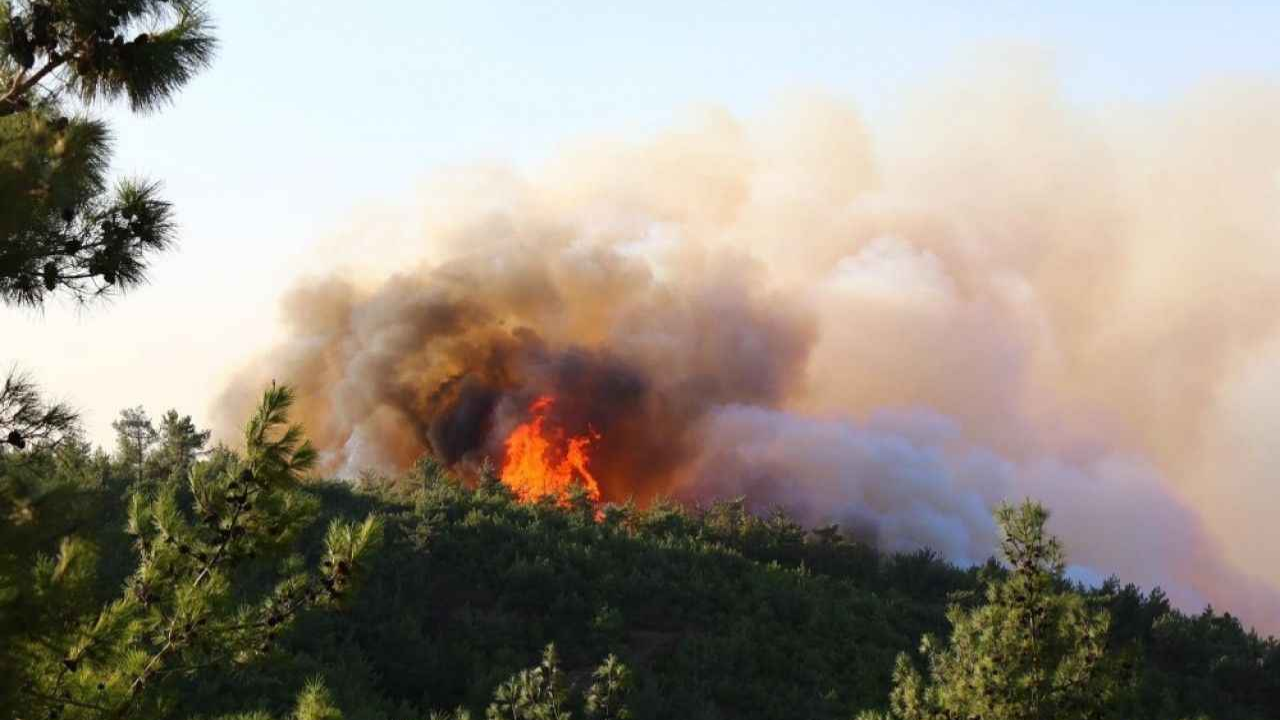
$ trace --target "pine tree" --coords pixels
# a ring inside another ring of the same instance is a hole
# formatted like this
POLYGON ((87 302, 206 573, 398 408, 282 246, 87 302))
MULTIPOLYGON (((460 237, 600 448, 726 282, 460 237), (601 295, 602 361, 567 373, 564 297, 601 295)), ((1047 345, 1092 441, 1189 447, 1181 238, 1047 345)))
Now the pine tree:
POLYGON ((521 671, 515 676, 506 681, 496 690, 494 700, 487 709, 486 716, 487 720, 570 720, 571 715, 566 705, 568 701, 568 692, 555 648, 553 644, 545 648, 541 662, 536 667, 521 671))
POLYGON ((315 678, 309 682, 300 695, 294 715, 292 720, 342 720, 343 714, 334 704, 330 693, 321 678, 315 678))
POLYGON ((158 447, 152 458, 156 466, 149 476, 166 477, 175 473, 184 477, 208 443, 211 435, 210 431, 197 429, 190 415, 182 416, 175 409, 170 409, 161 417, 158 432, 158 447))
POLYGON ((150 417, 142 407, 138 407, 122 410, 119 418, 111 423, 117 434, 117 443, 120 463, 131 466, 136 475, 136 479, 140 481, 144 478, 144 468, 147 452, 157 441, 159 437, 150 417))
POLYGON ((142 283, 150 256, 172 244, 175 229, 169 204, 160 198, 156 182, 123 180, 110 187, 107 176, 110 147, 108 127, 82 112, 89 102, 125 98, 134 112, 158 109, 212 59, 216 45, 207 11, 198 0, 0 0, 0 302, 39 307, 50 293, 61 290, 81 300, 142 283))
MULTIPOLYGON (((288 716, 289 720, 342 720, 344 715, 334 703, 330 693, 322 678, 317 677, 310 680, 299 694, 294 712, 288 716)), ((275 720, 270 714, 259 710, 222 718, 221 720, 275 720)))
POLYGON ((954 631, 945 647, 927 635, 919 648, 928 666, 928 678, 923 677, 905 653, 897 658, 889 714, 863 713, 861 720, 1043 720, 1049 718, 1105 718, 1120 688, 1119 674, 1107 653, 1110 614, 1104 609, 1092 609, 1083 596, 1064 585, 1064 556, 1059 541, 1045 531, 1049 511, 1028 500, 1017 506, 1003 505, 996 514, 1002 533, 1001 551, 1011 570, 1007 578, 988 585, 985 605, 969 611, 955 605, 947 614, 954 631))
POLYGON ((593 682, 587 692, 585 705, 586 717, 592 720, 629 720, 632 716, 625 704, 627 695, 631 692, 631 682, 630 671, 620 662, 616 656, 611 654, 593 673, 593 682))
MULTIPOLYGON (((553 643, 545 648, 540 662, 536 667, 521 671, 504 682, 496 689, 493 701, 486 710, 486 720, 571 720, 574 716, 569 707, 571 693, 553 643)), ((593 681, 583 698, 584 716, 590 720, 627 720, 631 714, 625 703, 631 688, 630 670, 611 654, 592 674, 593 681)), ((433 715, 433 720, 466 720, 470 715, 460 709, 451 715, 438 713, 433 715)))
MULTIPOLYGON (((31 461, 47 453, 69 445, 73 451, 83 449, 84 443, 79 437, 79 417, 67 405, 47 401, 34 381, 26 374, 11 369, 0 388, 0 700, 17 692, 17 657, 4 651, 8 638, 31 627, 30 617, 38 607, 31 582, 31 563, 39 548, 48 546, 75 523, 73 511, 78 490, 53 478, 40 477, 42 467, 31 461)), ((74 452, 63 456, 74 462, 74 452)))
POLYGON ((244 453, 230 462, 198 462, 185 480, 191 501, 178 501, 180 477, 162 481, 153 495, 137 488, 130 499, 128 530, 139 559, 122 595, 99 610, 90 603, 95 563, 94 549, 82 539, 65 537, 56 555, 40 558, 15 588, 30 588, 31 601, 24 604, 25 629, 14 633, 0 653, 17 675, 18 691, 11 707, 1 707, 9 717, 90 718, 163 717, 174 701, 167 691, 174 679, 224 664, 246 666, 267 654, 282 630, 309 607, 338 605, 351 590, 368 555, 380 541, 383 524, 376 514, 359 523, 332 522, 325 537, 326 551, 319 570, 307 570, 298 556, 287 553, 295 537, 314 517, 316 502, 302 490, 302 479, 317 459, 300 426, 288 423, 294 394, 286 387, 271 386, 246 428, 244 453), (280 581, 273 591, 246 604, 234 582, 235 568, 259 558, 276 558, 280 581))

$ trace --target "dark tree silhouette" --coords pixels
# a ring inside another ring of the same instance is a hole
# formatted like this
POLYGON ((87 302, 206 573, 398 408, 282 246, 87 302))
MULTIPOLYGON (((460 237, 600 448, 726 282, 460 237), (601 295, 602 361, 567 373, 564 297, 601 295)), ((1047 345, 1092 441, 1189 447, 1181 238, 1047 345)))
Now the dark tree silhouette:
POLYGON ((216 44, 204 4, 190 0, 0 0, 0 302, 40 307, 51 293, 62 291, 82 301, 114 291, 127 289, 145 280, 148 258, 172 244, 175 229, 169 204, 160 198, 156 182, 133 180, 107 181, 110 137, 105 124, 84 114, 86 103, 124 98, 135 112, 158 109, 211 60, 216 44))
POLYGON ((43 398, 39 388, 29 375, 12 368, 0 387, 0 452, 8 445, 11 449, 24 450, 30 445, 49 445, 56 444, 69 434, 74 432, 78 425, 78 415, 65 403, 50 403, 43 398))

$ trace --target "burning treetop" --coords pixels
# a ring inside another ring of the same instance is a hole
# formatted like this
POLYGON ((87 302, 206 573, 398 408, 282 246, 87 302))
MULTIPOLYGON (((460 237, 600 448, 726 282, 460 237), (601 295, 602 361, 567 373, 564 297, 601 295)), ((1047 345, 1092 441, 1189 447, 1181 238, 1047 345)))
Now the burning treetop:
POLYGON ((597 502, 601 499, 599 484, 588 468, 589 457, 588 448, 601 435, 592 431, 587 434, 570 436, 561 428, 547 425, 547 416, 555 400, 550 396, 541 396, 531 404, 529 411, 531 419, 515 428, 505 442, 506 455, 501 474, 501 480, 513 490, 521 501, 532 501, 548 495, 562 498, 576 481, 583 485, 592 501, 597 502))

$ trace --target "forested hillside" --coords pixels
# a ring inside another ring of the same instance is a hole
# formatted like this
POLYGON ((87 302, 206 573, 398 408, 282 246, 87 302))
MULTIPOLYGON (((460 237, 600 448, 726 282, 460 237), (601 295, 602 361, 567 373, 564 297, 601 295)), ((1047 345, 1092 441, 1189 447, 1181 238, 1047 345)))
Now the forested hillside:
MULTIPOLYGON (((244 419, 233 446, 209 447, 211 432, 173 409, 154 423, 142 406, 122 411, 114 424, 117 445, 108 452, 86 442, 78 411, 36 386, 39 369, 12 368, 0 384, 0 720, 681 720, 717 719, 966 720, 1274 720, 1280 718, 1280 641, 1261 637, 1225 611, 1207 610, 1187 615, 1162 595, 1115 580, 1085 588, 1066 580, 1063 545, 1047 531, 1050 510, 1029 499, 995 508, 999 554, 977 568, 954 566, 927 548, 908 554, 885 554, 837 526, 806 527, 778 512, 754 515, 761 498, 723 498, 707 507, 658 500, 644 505, 600 503, 632 492, 601 492, 584 449, 607 442, 591 419, 627 414, 600 399, 577 430, 541 433, 554 403, 570 406, 619 391, 619 409, 635 399, 647 378, 608 353, 579 352, 577 340, 565 344, 557 373, 578 389, 573 395, 533 397, 525 420, 502 442, 507 468, 495 473, 496 447, 478 407, 499 408, 508 368, 493 359, 520 340, 546 375, 544 342, 483 303, 403 306, 415 321, 394 321, 340 342, 341 352, 307 339, 320 355, 345 354, 347 347, 419 328, 425 338, 469 315, 493 321, 491 353, 460 334, 449 348, 481 363, 468 375, 453 361, 435 363, 444 374, 429 392, 386 384, 395 400, 429 394, 449 407, 430 423, 417 405, 369 416, 416 420, 428 436, 443 427, 461 444, 407 445, 391 466, 403 468, 429 446, 412 470, 392 477, 322 478, 320 451, 308 440, 293 387, 271 382, 244 419)), ((106 122, 92 113, 115 100, 136 113, 161 108, 213 59, 217 44, 209 9, 201 0, 0 0, 0 305, 39 311, 59 297, 83 307, 143 285, 157 256, 179 239, 174 210, 156 182, 110 175, 111 132, 106 122)), ((807 321, 791 329, 770 302, 740 307, 722 304, 730 284, 696 296, 718 299, 690 321, 689 358, 706 356, 689 376, 655 367, 653 377, 671 378, 668 406, 679 407, 700 387, 717 409, 740 397, 778 404, 782 378, 762 379, 753 355, 771 348, 802 375, 807 321), (716 327, 737 316, 766 320, 720 336, 716 327), (741 384, 738 395, 724 392, 723 375, 741 384), (752 361, 725 373, 724 359, 752 361)), ((701 423, 704 415, 654 413, 636 442, 613 446, 613 478, 621 489, 650 469, 650 461, 679 447, 690 458, 706 443, 672 429, 701 423)), ((309 382, 375 395, 386 376, 418 368, 422 346, 408 343, 412 365, 360 359, 368 386, 305 365, 309 382)), ((470 293, 490 292, 463 272, 452 281, 470 293)), ((657 326, 686 316, 627 312, 657 326)), ((400 305, 406 286, 389 284, 387 307, 400 305)), ((507 295, 524 298, 537 284, 520 279, 507 295)), ((84 373, 112 348, 92 348, 84 373)), ((593 326, 596 304, 617 288, 588 297, 593 326)), ((180 367, 183 382, 209 382, 180 367)))
MULTIPOLYGON (((173 674, 164 690, 168 716, 217 718, 253 712, 289 717, 308 683, 320 679, 307 697, 348 718, 415 718, 462 709, 497 717, 544 717, 536 714, 501 714, 494 696, 517 691, 508 679, 537 664, 552 643, 558 671, 524 675, 525 689, 559 677, 568 708, 601 687, 593 672, 612 655, 625 708, 634 718, 853 718, 858 712, 888 705, 896 655, 916 651, 922 636, 948 637, 947 607, 981 608, 986 587, 1009 577, 1001 563, 958 569, 927 551, 890 556, 843 537, 837 528, 803 529, 780 514, 757 519, 737 500, 695 510, 661 502, 645 509, 611 504, 598 509, 585 498, 523 505, 496 479, 471 488, 426 460, 404 477, 309 483, 302 487, 315 512, 294 542, 310 556, 293 562, 313 566, 322 558, 320 539, 331 518, 357 520, 376 513, 385 520, 385 538, 352 598, 335 611, 306 610, 260 654, 173 674)), ((1280 643, 1255 636, 1227 613, 1184 614, 1170 608, 1162 596, 1113 582, 1081 595, 1092 608, 1111 611, 1105 646, 1115 690, 1102 717, 1269 719, 1280 713, 1280 643)), ((147 453, 142 468, 150 477, 136 481, 136 464, 122 451, 115 459, 73 441, 52 452, 6 454, 3 471, 26 479, 34 497, 63 497, 62 529, 76 528, 102 550, 97 581, 85 590, 97 604, 115 597, 137 562, 127 533, 128 492, 154 492, 176 468, 163 443, 147 453)), ((234 572, 235 593, 244 600, 270 593, 274 563, 266 557, 247 561, 234 572)), ((220 449, 199 467, 230 460, 220 449)), ((57 552, 53 531, 41 550, 57 552)))

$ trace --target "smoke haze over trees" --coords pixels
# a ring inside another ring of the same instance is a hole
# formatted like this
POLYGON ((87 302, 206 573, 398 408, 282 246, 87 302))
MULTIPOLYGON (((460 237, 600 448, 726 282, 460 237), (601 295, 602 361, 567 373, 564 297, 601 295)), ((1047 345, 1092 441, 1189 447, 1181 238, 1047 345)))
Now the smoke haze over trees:
MULTIPOLYGON (((588 142, 527 175, 496 166, 457 171, 429 185, 412 230, 357 229, 364 273, 318 251, 322 271, 287 292, 283 344, 249 361, 217 398, 218 432, 174 408, 154 418, 142 404, 119 411, 112 452, 89 443, 76 410, 15 366, 0 386, 0 720, 118 720, 140 716, 205 720, 647 720, 651 719, 1024 720, 1055 718, 1264 720, 1280 716, 1280 641, 1268 635, 1280 616, 1269 501, 1280 497, 1270 477, 1267 384, 1280 363, 1274 307, 1280 298, 1280 90, 1226 85, 1136 115, 1089 116, 1071 105, 1043 67, 988 70, 923 91, 888 137, 871 137, 854 107, 822 96, 801 97, 748 122, 718 111, 640 142, 588 142)), ((173 210, 152 180, 111 179, 109 127, 88 113, 98 101, 123 101, 132 113, 159 109, 213 59, 212 16, 200 0, 0 0, 0 304, 38 313, 59 296, 75 305, 136 288, 178 235, 173 210)), ((112 350, 91 347, 87 368, 112 350)))
POLYGON ((1227 605, 1263 625, 1280 616, 1273 573, 1257 540, 1275 532, 1264 503, 1240 504, 1231 497, 1273 497, 1261 438, 1243 424, 1268 425, 1269 411, 1245 402, 1274 356, 1272 304, 1280 287, 1274 169, 1280 161, 1280 94, 1266 88, 1204 91, 1134 117, 1095 122, 1066 103, 1048 71, 1032 67, 981 71, 915 94, 903 124, 887 137, 870 138, 853 107, 820 97, 788 103, 772 114, 746 121, 715 112, 644 142, 588 143, 528 175, 486 166, 433 181, 413 215, 385 218, 360 238, 366 270, 301 283, 283 303, 287 341, 251 366, 223 397, 223 413, 235 418, 254 387, 274 376, 299 382, 300 405, 328 467, 353 476, 363 469, 401 470, 425 451, 471 474, 485 457, 500 464, 504 439, 538 395, 553 394, 565 433, 600 432, 592 446, 605 498, 646 500, 660 492, 694 500, 746 494, 758 508, 780 503, 808 522, 838 521, 891 550, 930 545, 959 562, 979 562, 996 547, 990 512, 1001 499, 1028 494, 1050 503, 1075 563, 1071 576, 1096 581, 1113 572, 1169 591, 1179 606, 1227 605), (378 266, 379 233, 400 222, 388 254, 395 268, 378 266), (1210 243, 1226 226, 1232 241, 1210 243))

